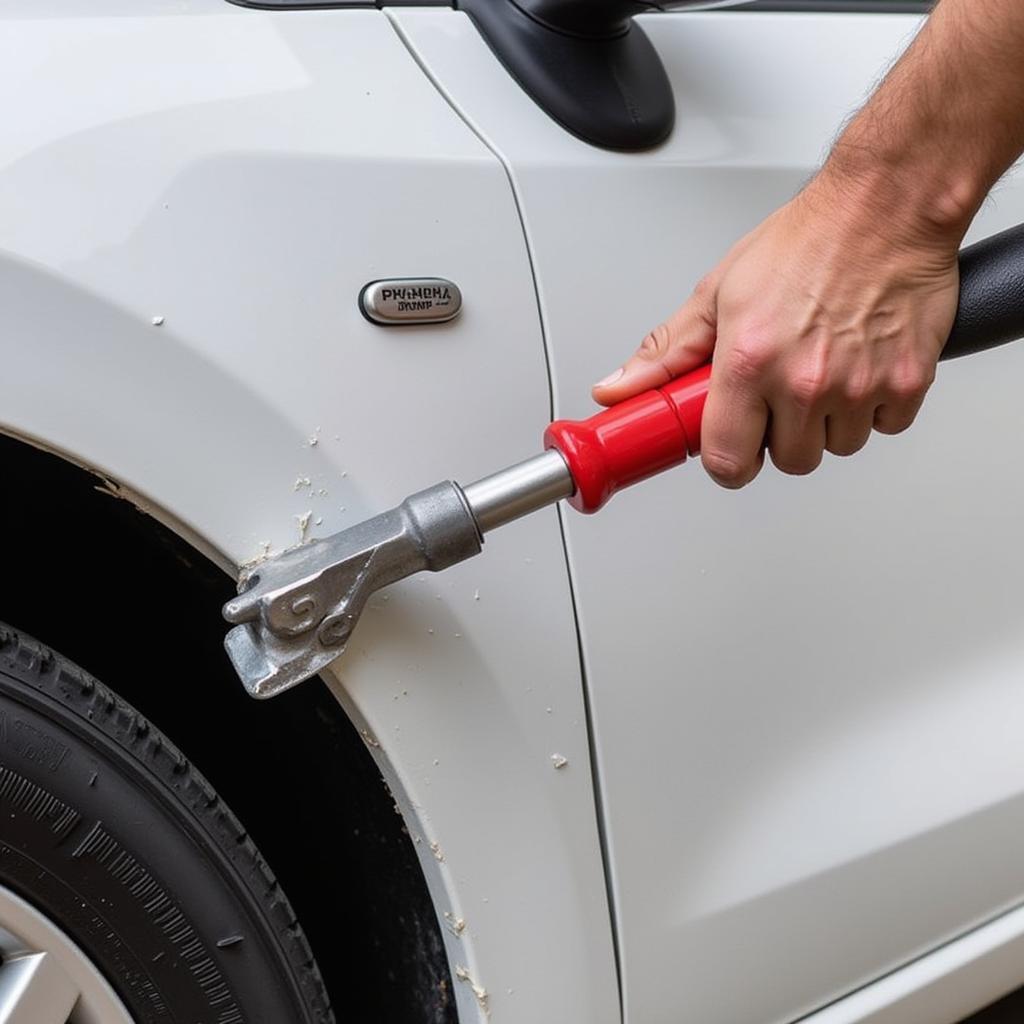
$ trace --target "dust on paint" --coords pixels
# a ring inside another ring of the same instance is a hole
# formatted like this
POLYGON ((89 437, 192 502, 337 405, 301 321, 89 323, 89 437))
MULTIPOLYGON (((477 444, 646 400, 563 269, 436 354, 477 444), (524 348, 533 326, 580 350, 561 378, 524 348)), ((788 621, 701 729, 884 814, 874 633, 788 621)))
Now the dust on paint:
POLYGON ((557 770, 565 768, 569 763, 566 757, 558 753, 553 753, 551 757, 552 766, 557 770))

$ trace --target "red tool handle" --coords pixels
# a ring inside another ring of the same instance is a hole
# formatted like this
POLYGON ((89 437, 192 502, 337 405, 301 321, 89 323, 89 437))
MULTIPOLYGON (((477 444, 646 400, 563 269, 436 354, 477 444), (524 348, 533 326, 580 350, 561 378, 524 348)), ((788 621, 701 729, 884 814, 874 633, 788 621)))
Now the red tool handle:
MULTIPOLYGON (((569 502, 581 512, 596 512, 616 491, 684 461, 700 450, 700 424, 711 372, 708 364, 662 387, 637 396, 583 421, 555 421, 545 432, 545 447, 559 450, 567 462, 577 490, 569 502)), ((1024 224, 969 246, 960 253, 960 294, 956 320, 941 356, 944 360, 1024 338, 1024 224)))
POLYGON ((590 513, 597 511, 619 490, 683 462, 700 451, 700 427, 711 369, 709 363, 659 388, 645 392, 582 421, 558 420, 549 425, 544 436, 545 448, 556 448, 565 459, 577 487, 569 503, 579 511, 590 513))

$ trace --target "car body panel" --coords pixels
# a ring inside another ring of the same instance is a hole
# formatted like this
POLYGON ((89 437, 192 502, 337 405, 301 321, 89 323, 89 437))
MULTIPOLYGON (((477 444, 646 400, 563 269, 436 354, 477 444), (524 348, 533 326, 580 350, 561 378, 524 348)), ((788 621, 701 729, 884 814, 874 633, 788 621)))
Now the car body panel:
MULTIPOLYGON (((0 95, 7 97, 0 143, 0 344, 5 380, 0 427, 108 475, 113 493, 134 499, 232 567, 349 525, 446 476, 472 479, 534 452, 550 412, 550 390, 528 253, 507 176, 499 162, 436 93, 381 11, 263 13, 212 0, 32 0, 0 8, 0 95), (373 278, 446 276, 462 287, 466 308, 452 324, 399 329, 373 327, 356 308, 359 289, 373 278)), ((461 1018, 611 1022, 619 1018, 616 973, 592 783, 575 625, 558 514, 549 509, 488 539, 485 556, 443 576, 410 580, 373 599, 348 652, 327 677, 384 770, 421 857, 448 946, 461 1018)), ((159 642, 177 642, 174 622, 153 622, 159 642)), ((323 836, 296 837, 297 842, 330 842, 330 817, 323 836)), ((274 765, 253 765, 253 784, 274 765)))
MULTIPOLYGON (((764 1024, 794 1019, 897 967, 1024 899, 1024 756, 1020 678, 1024 662, 1024 552, 1018 540, 1024 505, 1020 380, 1024 378, 1024 347, 1011 347, 944 367, 914 430, 898 438, 875 438, 864 453, 797 481, 768 469, 742 493, 722 492, 693 465, 638 486, 591 519, 570 514, 566 523, 592 713, 629 1023, 764 1024)), ((712 13, 655 15, 642 19, 673 80, 679 117, 672 139, 655 152, 635 156, 598 151, 569 136, 521 93, 462 14, 440 10, 393 12, 394 19, 439 87, 504 160, 515 184, 531 247, 561 417, 588 414, 590 383, 612 370, 738 238, 802 185, 843 121, 913 34, 918 18, 886 15, 712 13)), ((1011 175, 996 191, 973 227, 974 238, 1024 220, 1024 180, 1011 175)))
MULTIPOLYGON (((1017 907, 844 998, 801 1020, 801 1024, 921 1024, 957 1024, 981 1008, 1020 987, 1022 955, 1024 951, 1024 908, 1017 907)), ((1005 1006, 992 1020, 1014 1012, 1012 1006, 1005 1006)))

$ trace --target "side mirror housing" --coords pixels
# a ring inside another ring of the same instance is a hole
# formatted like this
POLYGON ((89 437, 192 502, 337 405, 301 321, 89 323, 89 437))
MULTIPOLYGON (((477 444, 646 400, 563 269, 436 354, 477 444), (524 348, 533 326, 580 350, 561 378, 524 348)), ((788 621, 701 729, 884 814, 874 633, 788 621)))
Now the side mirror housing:
POLYGON ((731 5, 740 0, 670 0, 654 4, 640 0, 458 0, 457 6, 467 13, 502 64, 539 106, 567 130, 588 143, 613 150, 634 151, 652 148, 666 139, 673 128, 675 112, 673 93, 662 63, 651 42, 633 19, 636 14, 669 8, 705 8, 731 5))

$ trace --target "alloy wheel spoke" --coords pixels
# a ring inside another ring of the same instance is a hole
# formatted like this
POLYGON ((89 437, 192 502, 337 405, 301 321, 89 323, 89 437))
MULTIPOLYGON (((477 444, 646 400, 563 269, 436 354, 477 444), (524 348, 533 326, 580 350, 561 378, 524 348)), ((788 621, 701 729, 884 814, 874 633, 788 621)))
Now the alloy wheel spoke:
POLYGON ((21 954, 5 961, 0 968, 0 1024, 67 1024, 79 996, 77 988, 54 955, 47 953, 21 954))

